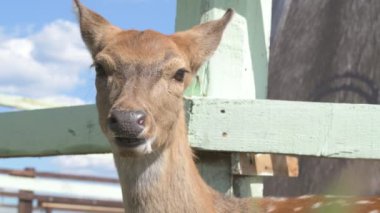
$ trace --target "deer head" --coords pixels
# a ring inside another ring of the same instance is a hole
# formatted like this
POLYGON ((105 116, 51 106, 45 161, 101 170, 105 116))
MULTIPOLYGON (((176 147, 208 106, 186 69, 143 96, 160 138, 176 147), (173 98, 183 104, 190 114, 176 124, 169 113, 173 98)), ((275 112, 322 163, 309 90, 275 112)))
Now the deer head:
POLYGON ((225 28, 232 17, 233 11, 229 9, 221 19, 196 26, 189 30, 171 35, 166 35, 153 31, 123 30, 111 24, 101 16, 88 9, 75 0, 79 18, 82 37, 91 53, 96 71, 97 104, 100 126, 110 142, 112 150, 116 157, 115 161, 118 166, 126 212, 273 212, 380 212, 380 199, 376 197, 352 198, 313 196, 305 196, 290 198, 238 199, 233 198, 229 199, 215 192, 204 183, 196 169, 187 140, 182 138, 186 136, 182 95, 203 62, 209 58, 218 46, 225 28), (174 149, 163 157, 156 159, 145 158, 141 160, 138 156, 146 156, 157 150, 173 147, 173 143, 182 144, 186 151, 181 153, 174 149))
POLYGON ((168 142, 172 136, 169 132, 176 125, 178 118, 183 111, 182 94, 203 62, 209 58, 216 49, 221 39, 224 29, 233 16, 233 11, 229 9, 221 19, 196 26, 189 30, 171 35, 166 35, 150 30, 145 31, 123 30, 111 24, 101 16, 82 5, 79 1, 75 0, 78 13, 82 37, 92 56, 96 73, 96 85, 97 93, 96 100, 101 128, 103 132, 108 138, 114 151, 125 157, 143 155, 170 145, 168 142))

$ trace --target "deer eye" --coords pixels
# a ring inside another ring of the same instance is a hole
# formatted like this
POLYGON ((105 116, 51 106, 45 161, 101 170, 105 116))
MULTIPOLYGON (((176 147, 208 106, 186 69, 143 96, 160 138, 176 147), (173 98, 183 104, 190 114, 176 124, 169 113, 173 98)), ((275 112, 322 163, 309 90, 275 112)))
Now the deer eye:
POLYGON ((106 73, 103 67, 100 63, 95 63, 94 68, 95 66, 96 76, 99 77, 105 77, 106 75, 106 73))
POLYGON ((188 72, 188 71, 182 68, 178 70, 177 70, 173 77, 176 81, 181 82, 183 82, 186 72, 188 72))

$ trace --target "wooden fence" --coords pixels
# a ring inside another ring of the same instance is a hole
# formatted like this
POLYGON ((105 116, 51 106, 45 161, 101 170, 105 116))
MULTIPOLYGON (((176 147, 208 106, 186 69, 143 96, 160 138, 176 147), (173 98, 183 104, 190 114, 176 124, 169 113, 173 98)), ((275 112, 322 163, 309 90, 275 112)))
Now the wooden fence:
MULTIPOLYGON (((240 153, 269 153, 295 155, 303 155, 344 158, 380 159, 380 133, 377 129, 380 122, 380 106, 361 104, 361 105, 263 100, 266 96, 267 90, 268 62, 271 1, 265 0, 241 0, 237 1, 223 0, 178 0, 177 9, 177 30, 182 30, 200 22, 219 17, 223 8, 233 7, 237 11, 237 15, 223 38, 221 46, 211 60, 203 66, 193 85, 187 92, 186 108, 188 117, 189 136, 190 142, 199 156, 198 166, 202 175, 209 184, 223 193, 244 196, 262 196, 262 176, 241 172, 242 162, 240 153)), ((76 154, 103 153, 110 152, 109 146, 99 129, 95 105, 6 113, 0 114, 0 157, 41 156, 76 154)))

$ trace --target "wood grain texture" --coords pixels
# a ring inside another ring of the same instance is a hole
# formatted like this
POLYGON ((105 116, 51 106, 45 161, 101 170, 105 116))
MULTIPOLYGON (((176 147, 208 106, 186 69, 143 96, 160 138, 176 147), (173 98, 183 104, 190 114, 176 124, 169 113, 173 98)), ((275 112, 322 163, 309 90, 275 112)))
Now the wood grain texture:
POLYGON ((333 157, 356 158, 380 158, 380 133, 377 129, 380 122, 380 107, 369 105, 329 104, 300 102, 270 101, 258 100, 254 101, 244 100, 225 100, 193 99, 189 124, 189 136, 192 146, 199 149, 222 151, 280 153, 333 157), (355 142, 361 140, 360 144, 355 142))
POLYGON ((297 177, 299 172, 298 161, 297 157, 281 155, 262 154, 250 153, 235 153, 237 154, 232 156, 232 172, 234 175, 251 176, 276 176, 297 177))
POLYGON ((102 134, 98 125, 98 116, 94 105, 81 106, 29 111, 4 113, 0 113, 0 157, 35 156, 62 155, 63 154, 77 154, 100 153, 111 152, 108 143, 102 134))
MULTIPOLYGON (((176 30, 177 31, 185 30, 195 25, 200 23, 203 14, 213 8, 225 9, 232 8, 237 12, 237 14, 245 18, 248 26, 249 44, 252 60, 252 67, 254 72, 257 98, 265 98, 267 93, 268 66, 267 47, 266 41, 268 40, 267 29, 266 23, 270 22, 270 18, 266 17, 263 18, 263 10, 265 15, 267 8, 270 3, 265 0, 266 4, 262 4, 263 1, 257 0, 194 0, 190 1, 186 0, 178 0, 177 3, 176 30)), ((190 87, 187 95, 191 94, 202 95, 202 96, 207 95, 207 81, 204 79, 207 78, 207 72, 203 69, 208 69, 206 65, 199 73, 199 78, 195 79, 193 86, 190 87)), ((220 63, 228 66, 230 61, 221 61, 220 63)), ((226 78, 220 85, 225 85, 230 79, 226 78)), ((236 61, 237 59, 231 54, 232 59, 236 61)), ((225 54, 234 53, 232 51, 224 53, 225 54)))

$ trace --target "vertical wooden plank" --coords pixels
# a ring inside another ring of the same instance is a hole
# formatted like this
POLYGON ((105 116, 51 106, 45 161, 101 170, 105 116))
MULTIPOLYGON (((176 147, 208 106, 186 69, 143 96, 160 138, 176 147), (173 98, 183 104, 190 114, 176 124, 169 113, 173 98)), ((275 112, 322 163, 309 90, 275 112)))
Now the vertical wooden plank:
POLYGON ((18 209, 18 213, 32 213, 33 209, 33 199, 34 193, 31 191, 27 191, 21 190, 19 193, 19 200, 18 209))
MULTIPOLYGON (((223 169, 219 169, 220 164, 216 163, 215 162, 210 155, 210 153, 206 153, 206 155, 200 155, 203 153, 197 153, 197 165, 200 172, 203 178, 210 186, 219 191, 226 194, 231 195, 232 193, 232 181, 230 173, 228 167, 223 172, 223 169)), ((208 1, 196 0, 190 1, 182 0, 178 0, 177 3, 176 30, 178 31, 185 30, 191 27, 200 23, 202 14, 206 11, 201 11, 208 8, 208 1)), ((190 86, 185 93, 186 96, 207 96, 207 86, 208 76, 207 63, 199 69, 196 77, 193 82, 190 86)), ((229 162, 229 155, 227 155, 227 161, 221 163, 224 165, 229 162)))
MULTIPOLYGON (((184 30, 193 26, 201 22, 209 21, 220 17, 224 14, 222 9, 232 8, 236 11, 236 15, 226 30, 220 45, 212 58, 200 69, 196 78, 186 93, 187 96, 205 96, 215 98, 227 98, 232 99, 236 98, 253 99, 266 97, 269 38, 270 38, 270 22, 271 1, 251 0, 195 0, 193 1, 177 0, 177 9, 176 30, 184 30), (265 13, 266 19, 262 18, 265 13)), ((234 191, 236 196, 250 196, 257 195, 262 196, 262 191, 261 178, 246 177, 240 176, 233 176, 234 191)), ((232 159, 236 159, 237 154, 232 154, 232 159)), ((232 160, 232 164, 237 163, 232 160)))
MULTIPOLYGON (((247 24, 249 49, 251 56, 251 66, 254 72, 255 90, 255 96, 259 99, 266 98, 267 92, 268 64, 268 42, 265 41, 269 39, 269 34, 264 33, 268 30, 264 23, 270 23, 270 16, 267 15, 268 8, 271 4, 271 0, 265 1, 265 5, 261 5, 261 0, 194 0, 190 1, 184 0, 177 0, 177 6, 176 29, 178 31, 187 29, 195 25, 200 23, 202 15, 213 8, 233 8, 239 16, 244 17, 247 24), (262 17, 264 13, 266 17, 262 17)), ((201 69, 193 85, 185 95, 199 95, 206 96, 205 92, 208 85, 201 85, 205 82, 207 82, 207 65, 201 69)), ((226 82, 220 82, 221 85, 226 85, 226 82)), ((237 69, 229 70, 229 72, 233 72, 237 69)), ((218 73, 221 75, 224 73, 218 73)))
MULTIPOLYGON (((214 98, 233 98, 255 99, 255 85, 252 67, 250 48, 248 48, 249 44, 247 22, 245 18, 237 13, 225 32, 222 41, 214 55, 207 64, 208 79, 207 82, 207 96, 214 98)), ((261 178, 257 178, 235 175, 232 174, 233 195, 240 197, 244 197, 262 195, 262 187, 261 178)), ((201 22, 212 20, 222 15, 222 11, 218 11, 217 9, 212 9, 202 15, 201 22)), ((233 153, 230 158, 234 158, 239 153, 233 153)))
MULTIPOLYGON (((255 86, 254 77, 252 69, 251 55, 249 47, 249 41, 247 27, 247 20, 242 16, 237 13, 224 32, 223 37, 218 47, 213 56, 206 64, 206 73, 207 81, 204 82, 207 89, 207 97, 213 98, 236 99, 240 98, 247 99, 255 99, 255 86)), ((223 16, 226 10, 224 10, 213 8, 202 15, 201 21, 202 23, 217 19, 223 16)))
POLYGON ((271 154, 266 154, 244 153, 238 153, 233 155, 232 160, 232 173, 236 175, 249 176, 255 176, 253 175, 262 176, 275 176, 297 177, 299 172, 298 165, 298 159, 297 157, 281 155, 276 156, 271 154))
POLYGON ((286 163, 288 166, 288 176, 291 177, 298 177, 299 175, 299 161, 298 157, 292 156, 286 156, 286 163))
POLYGON ((271 32, 272 14, 272 0, 261 0, 260 2, 261 6, 263 22, 264 33, 265 43, 267 55, 267 59, 269 60, 269 53, 271 32))
MULTIPOLYGON (((269 17, 264 17, 262 9, 261 1, 257 0, 247 0, 246 8, 240 13, 247 19, 248 27, 249 39, 250 47, 252 55, 252 65, 254 73, 255 79, 255 89, 257 99, 265 99, 267 96, 268 68, 268 49, 266 48, 270 46, 265 44, 266 36, 270 36, 265 34, 264 22, 269 22, 265 19, 271 18, 269 17)), ((268 0, 268 2, 272 0, 268 0)))

